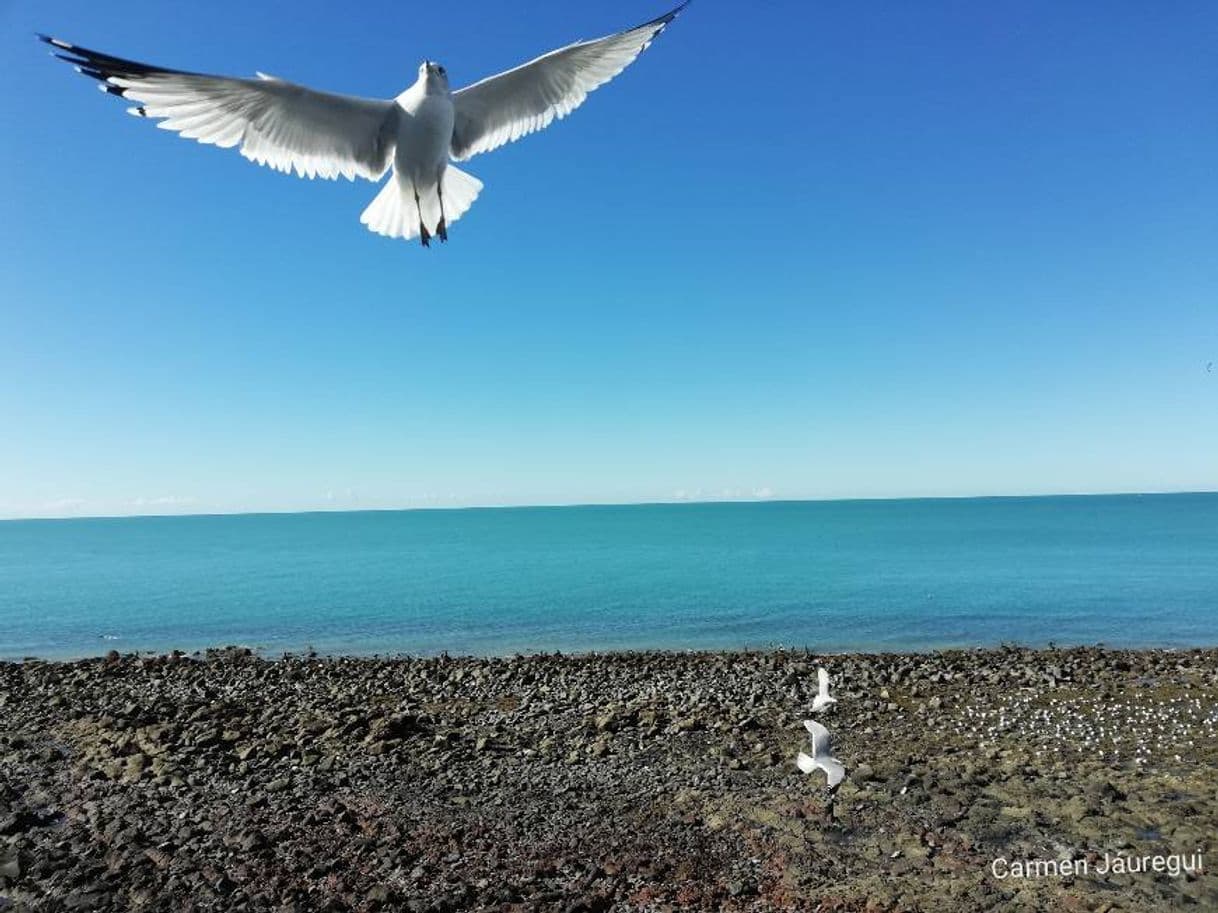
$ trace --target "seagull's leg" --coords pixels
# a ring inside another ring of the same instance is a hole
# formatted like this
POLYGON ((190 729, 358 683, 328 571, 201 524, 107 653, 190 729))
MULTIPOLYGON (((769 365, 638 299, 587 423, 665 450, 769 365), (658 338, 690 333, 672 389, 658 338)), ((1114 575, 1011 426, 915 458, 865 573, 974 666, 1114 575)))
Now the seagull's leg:
POLYGON ((442 242, 447 242, 448 235, 444 210, 443 191, 443 172, 442 170, 437 180, 437 193, 439 201, 440 213, 440 218, 436 232, 442 242))
POLYGON ((419 215, 419 222, 421 242, 424 247, 430 247, 430 240, 431 236, 423 220, 420 198, 418 193, 417 186, 412 178, 412 187, 417 211, 419 215))

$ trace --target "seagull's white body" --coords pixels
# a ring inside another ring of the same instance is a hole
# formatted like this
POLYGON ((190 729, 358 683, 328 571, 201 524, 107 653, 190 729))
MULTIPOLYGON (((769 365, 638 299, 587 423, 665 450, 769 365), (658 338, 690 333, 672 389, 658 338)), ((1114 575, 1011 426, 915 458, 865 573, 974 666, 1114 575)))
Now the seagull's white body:
POLYGON ((388 237, 413 237, 419 233, 426 238, 429 227, 434 227, 445 241, 448 224, 456 221, 472 204, 483 187, 479 180, 454 168, 448 175, 456 110, 443 69, 426 61, 420 68, 418 80, 394 100, 397 110, 388 115, 396 133, 392 177, 360 219, 372 231, 388 237))
POLYGON ((455 107, 446 81, 440 82, 423 71, 417 82, 395 99, 400 109, 397 149, 395 155, 396 171, 418 181, 434 181, 436 174, 447 166, 455 120, 455 107))
POLYGON ((483 187, 480 181, 451 165, 541 130, 579 107, 590 93, 625 70, 684 8, 684 4, 671 12, 635 28, 592 41, 577 42, 456 91, 451 91, 445 67, 425 60, 413 85, 393 99, 377 100, 320 92, 263 74, 251 79, 207 75, 148 65, 83 48, 49 36, 39 36, 82 73, 100 81, 102 90, 141 103, 130 111, 137 116, 159 119, 158 126, 202 143, 238 148, 248 160, 303 177, 382 179, 390 169, 394 174, 360 219, 370 230, 389 237, 420 238, 426 246, 433 232, 447 241, 447 227, 469 209, 483 187))
POLYGON ((831 756, 830 735, 825 727, 813 720, 805 720, 804 725, 811 737, 812 754, 799 753, 796 760, 798 768, 807 775, 820 768, 827 774, 827 785, 831 789, 837 786, 845 777, 845 769, 841 762, 831 756))
POLYGON ((821 666, 818 670, 818 693, 813 701, 812 710, 814 713, 822 710, 826 707, 837 702, 836 699, 830 696, 829 691, 830 679, 828 671, 821 666))

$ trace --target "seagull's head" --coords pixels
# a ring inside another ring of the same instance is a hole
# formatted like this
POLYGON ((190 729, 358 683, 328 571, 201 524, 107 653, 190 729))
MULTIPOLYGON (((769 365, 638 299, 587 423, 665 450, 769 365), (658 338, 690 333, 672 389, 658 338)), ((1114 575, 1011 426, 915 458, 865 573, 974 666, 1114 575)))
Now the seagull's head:
POLYGON ((424 60, 419 67, 419 79, 424 82, 429 90, 444 92, 450 91, 447 73, 445 67, 433 61, 424 60))

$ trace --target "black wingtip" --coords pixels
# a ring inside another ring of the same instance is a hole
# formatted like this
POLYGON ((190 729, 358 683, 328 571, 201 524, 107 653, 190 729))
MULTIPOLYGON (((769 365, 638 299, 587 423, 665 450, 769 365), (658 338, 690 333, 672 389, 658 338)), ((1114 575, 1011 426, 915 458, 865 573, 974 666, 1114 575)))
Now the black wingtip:
POLYGON ((670 23, 683 13, 688 6, 694 1, 692 0, 685 0, 681 4, 660 19, 666 24, 670 23))
POLYGON ((51 51, 50 55, 55 58, 64 61, 77 67, 89 65, 89 61, 85 58, 63 53, 51 51))
POLYGON ((663 30, 677 18, 690 4, 693 0, 685 0, 681 4, 667 13, 660 16, 638 27, 639 28, 655 28, 658 32, 663 30))
POLYGON ((72 44, 42 33, 35 33, 40 40, 56 49, 52 51, 52 55, 91 72, 84 73, 98 79, 97 73, 107 79, 119 76, 127 78, 140 78, 155 74, 164 75, 196 75, 185 71, 155 66, 115 56, 72 44))
POLYGON ((35 35, 43 43, 68 51, 74 51, 74 46, 67 42, 44 33, 36 32, 35 35))

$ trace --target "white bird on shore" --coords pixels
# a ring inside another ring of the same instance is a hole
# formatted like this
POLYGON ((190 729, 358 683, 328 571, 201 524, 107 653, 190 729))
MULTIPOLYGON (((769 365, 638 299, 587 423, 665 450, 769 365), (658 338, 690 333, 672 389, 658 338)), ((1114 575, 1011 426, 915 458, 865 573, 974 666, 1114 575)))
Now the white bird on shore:
POLYGON ((812 709, 814 713, 819 712, 829 705, 837 702, 836 698, 831 697, 829 693, 830 678, 827 670, 822 667, 818 667, 818 680, 819 690, 813 702, 812 709))
POLYGON ((845 776, 845 768, 837 759, 831 756, 830 737, 829 731, 825 727, 813 720, 804 720, 804 725, 811 737, 812 755, 810 756, 802 752, 797 755, 796 763, 800 770, 806 774, 811 774, 818 768, 824 770, 827 776, 827 785, 831 789, 837 786, 845 776))
POLYGON ((228 148, 239 146, 242 155, 253 162, 302 177, 382 179, 391 168, 394 174, 360 219, 374 233, 403 240, 419 237, 427 247, 433 233, 446 242, 447 228, 468 210, 484 186, 477 178, 448 165, 497 148, 544 128, 580 107, 589 93, 619 75, 677 17, 687 3, 647 23, 604 38, 572 44, 453 92, 445 66, 424 60, 414 84, 395 98, 383 100, 325 93, 259 73, 255 79, 214 76, 148 65, 83 48, 51 36, 39 35, 80 72, 99 81, 102 91, 141 103, 128 111, 136 116, 161 119, 158 126, 202 143, 228 148))

